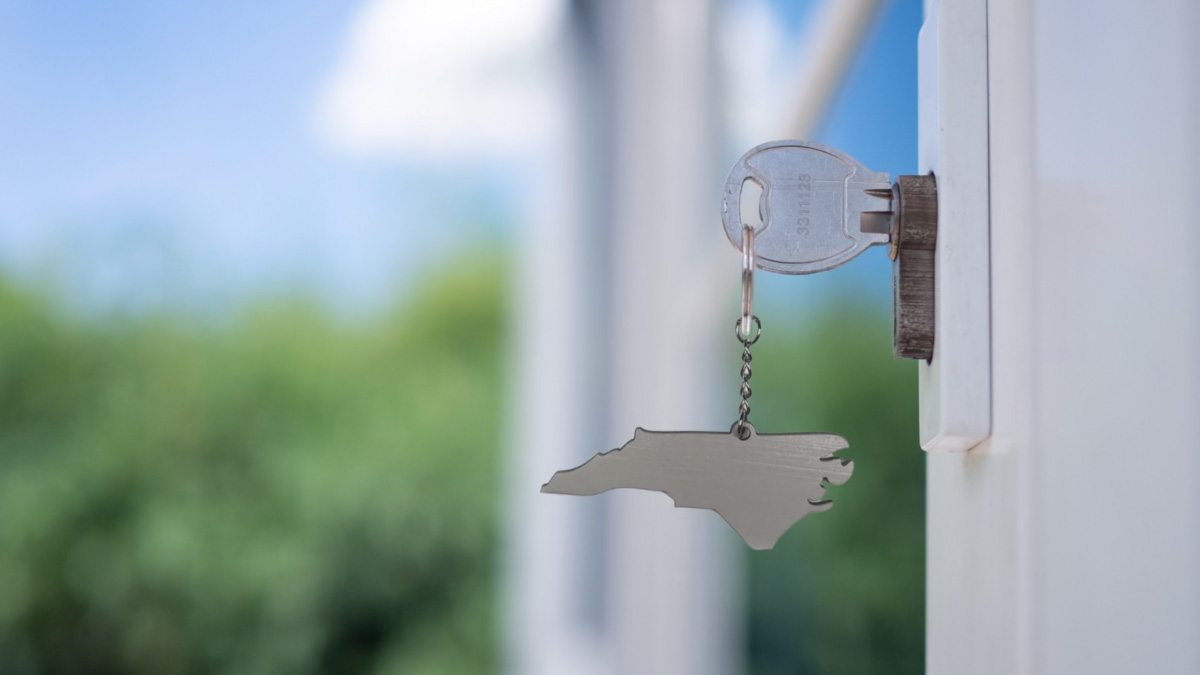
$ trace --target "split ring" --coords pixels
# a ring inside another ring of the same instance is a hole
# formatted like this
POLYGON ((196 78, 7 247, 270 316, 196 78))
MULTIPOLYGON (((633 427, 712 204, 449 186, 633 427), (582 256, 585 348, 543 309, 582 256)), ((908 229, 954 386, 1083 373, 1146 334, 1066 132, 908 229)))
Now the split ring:
POLYGON ((738 340, 744 345, 749 346, 755 344, 761 336, 762 328, 761 322, 757 316, 752 316, 750 321, 744 324, 741 318, 737 319, 735 323, 735 334, 738 340), (753 325, 753 331, 747 330, 743 336, 743 325, 748 326, 753 325), (753 338, 749 337, 751 332, 753 332, 753 338))
POLYGON ((744 343, 749 338, 752 319, 758 321, 753 312, 754 276, 756 264, 754 246, 756 232, 752 225, 747 224, 743 225, 742 241, 742 272, 741 317, 738 324, 738 336, 744 343))

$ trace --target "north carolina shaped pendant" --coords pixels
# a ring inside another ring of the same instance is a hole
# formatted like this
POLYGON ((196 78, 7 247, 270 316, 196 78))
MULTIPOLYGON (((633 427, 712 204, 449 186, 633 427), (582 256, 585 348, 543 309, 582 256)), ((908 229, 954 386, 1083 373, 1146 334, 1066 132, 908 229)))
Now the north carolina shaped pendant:
POLYGON ((796 521, 809 513, 828 510, 833 502, 824 498, 825 486, 845 484, 854 469, 851 461, 832 454, 849 446, 844 438, 833 433, 759 434, 747 423, 748 437, 744 440, 738 437, 736 423, 730 432, 658 432, 637 428, 633 439, 620 448, 596 455, 579 467, 556 472, 540 491, 548 493, 588 496, 619 488, 631 488, 663 492, 673 499, 676 507, 711 509, 724 518, 754 550, 770 549, 796 521))

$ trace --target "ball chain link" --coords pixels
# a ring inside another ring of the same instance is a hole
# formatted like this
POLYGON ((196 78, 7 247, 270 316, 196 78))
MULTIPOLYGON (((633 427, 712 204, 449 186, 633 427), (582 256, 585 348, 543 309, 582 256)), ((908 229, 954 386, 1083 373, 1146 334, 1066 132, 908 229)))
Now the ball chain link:
POLYGON ((743 347, 742 356, 742 364, 740 372, 741 382, 740 392, 741 400, 736 428, 736 434, 739 439, 746 440, 750 437, 750 429, 748 420, 751 409, 749 401, 752 395, 750 381, 752 374, 752 361, 751 346, 756 343, 761 335, 762 329, 761 322, 756 315, 751 317, 754 325, 753 335, 751 338, 751 331, 746 331, 743 335, 742 318, 738 319, 735 324, 735 335, 743 347))

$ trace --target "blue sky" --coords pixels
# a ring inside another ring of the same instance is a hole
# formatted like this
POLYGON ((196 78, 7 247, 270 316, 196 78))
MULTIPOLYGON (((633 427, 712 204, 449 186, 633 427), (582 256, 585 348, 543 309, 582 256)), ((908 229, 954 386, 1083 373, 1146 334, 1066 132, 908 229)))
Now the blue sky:
POLYGON ((390 294, 396 251, 423 247, 439 235, 406 226, 399 213, 417 220, 469 221, 491 199, 484 181, 470 181, 482 194, 432 204, 445 182, 434 168, 350 159, 324 148, 313 136, 312 111, 321 81, 328 76, 357 3, 208 1, 203 4, 122 0, 108 3, 0 3, 0 191, 0 260, 17 269, 51 264, 74 293, 81 284, 101 296, 178 302, 191 289, 207 300, 250 291, 276 292, 299 286, 352 298, 390 294))
POLYGON ((916 172, 917 162, 916 58, 917 50, 916 40, 922 18, 920 0, 896 0, 885 3, 883 12, 872 29, 864 49, 856 61, 818 134, 819 140, 842 149, 874 169, 887 171, 893 175, 916 172))
POLYGON ((300 186, 311 180, 321 158, 314 156, 303 127, 315 77, 332 59, 339 32, 328 27, 345 23, 350 10, 309 3, 250 3, 221 0, 203 3, 125 2, 108 3, 6 3, 0 7, 0 94, 3 102, 0 144, 8 150, 0 167, 5 220, 22 220, 30 229, 127 208, 152 214, 159 209, 180 220, 216 215, 214 223, 236 222, 260 209, 290 220, 297 216, 271 194, 281 184, 300 186))
MULTIPOLYGON (((216 304, 245 294, 307 288, 342 302, 373 304, 389 297, 406 272, 429 260, 424 253, 500 236, 511 217, 514 188, 486 163, 443 165, 392 158, 360 158, 333 150, 314 133, 313 112, 323 83, 333 71, 361 2, 211 0, 201 3, 118 0, 102 3, 25 1, 0 3, 0 265, 23 274, 55 276, 73 292, 152 303, 179 301, 182 293, 216 304)), ((840 147, 875 168, 897 173, 915 168, 915 35, 920 22, 920 0, 889 3, 816 139, 840 147)), ((876 254, 829 278, 832 285, 862 276, 887 293, 888 265, 876 254)), ((814 2, 774 3, 793 35, 799 33, 814 2)))
MULTIPOLYGON (((813 140, 841 149, 874 170, 885 171, 894 176, 915 173, 917 165, 917 62, 916 41, 922 18, 921 0, 885 0, 882 12, 870 30, 863 48, 853 63, 813 140)), ((890 307, 892 269, 883 247, 875 247, 837 270, 799 278, 761 273, 759 285, 765 303, 786 304, 794 315, 801 318, 806 312, 794 302, 798 297, 806 300, 816 297, 839 298, 838 289, 862 298, 867 302, 890 307)), ((797 34, 814 2, 797 4, 779 3, 788 19, 797 34)))

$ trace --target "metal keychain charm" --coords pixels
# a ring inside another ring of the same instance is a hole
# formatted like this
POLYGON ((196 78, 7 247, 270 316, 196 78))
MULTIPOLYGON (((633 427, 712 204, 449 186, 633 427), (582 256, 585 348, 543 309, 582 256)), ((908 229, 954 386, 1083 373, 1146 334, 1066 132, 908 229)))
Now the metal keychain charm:
POLYGON ((833 454, 849 445, 842 436, 827 433, 759 434, 749 421, 750 409, 751 348, 762 335, 762 323, 753 312, 756 230, 745 223, 742 235, 742 311, 735 324, 735 335, 742 345, 741 394, 738 416, 728 432, 658 432, 637 428, 632 439, 620 448, 595 455, 579 467, 556 472, 540 491, 548 493, 588 496, 619 488, 631 488, 663 492, 672 498, 676 507, 711 509, 723 517, 752 549, 770 549, 791 526, 806 514, 830 509, 832 501, 824 498, 825 486, 846 483, 853 470, 853 463, 833 454))

